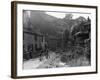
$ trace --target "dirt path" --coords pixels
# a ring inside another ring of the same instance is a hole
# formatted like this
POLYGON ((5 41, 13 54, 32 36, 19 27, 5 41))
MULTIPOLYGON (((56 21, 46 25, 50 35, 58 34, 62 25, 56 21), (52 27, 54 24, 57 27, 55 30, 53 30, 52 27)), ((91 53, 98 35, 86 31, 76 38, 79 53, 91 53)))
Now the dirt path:
POLYGON ((44 55, 43 58, 40 62, 40 58, 39 57, 35 59, 27 60, 29 61, 24 62, 23 67, 25 69, 32 69, 45 68, 50 68, 63 67, 69 67, 82 66, 88 66, 89 65, 89 61, 85 58, 87 57, 81 56, 81 57, 69 60, 68 63, 65 59, 65 62, 63 62, 61 61, 61 57, 65 55, 68 56, 70 55, 70 52, 65 52, 61 54, 58 54, 54 52, 49 52, 49 58, 47 59, 44 55))

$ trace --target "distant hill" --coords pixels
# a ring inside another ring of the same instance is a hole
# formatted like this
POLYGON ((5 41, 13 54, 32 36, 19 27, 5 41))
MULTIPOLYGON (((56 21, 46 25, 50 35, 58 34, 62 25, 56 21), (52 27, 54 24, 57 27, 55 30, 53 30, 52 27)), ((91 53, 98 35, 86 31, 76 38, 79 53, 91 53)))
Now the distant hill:
POLYGON ((65 30, 72 31, 70 30, 74 27, 78 27, 74 25, 78 25, 81 21, 86 21, 86 19, 84 17, 80 16, 80 17, 76 19, 72 19, 71 14, 66 15, 65 18, 61 19, 55 17, 47 14, 43 11, 32 11, 31 10, 30 15, 29 19, 28 16, 25 20, 25 17, 28 15, 24 16, 24 20, 27 21, 23 24, 25 24, 24 27, 29 28, 34 32, 38 32, 42 34, 45 34, 56 37, 61 37, 61 36, 65 30))

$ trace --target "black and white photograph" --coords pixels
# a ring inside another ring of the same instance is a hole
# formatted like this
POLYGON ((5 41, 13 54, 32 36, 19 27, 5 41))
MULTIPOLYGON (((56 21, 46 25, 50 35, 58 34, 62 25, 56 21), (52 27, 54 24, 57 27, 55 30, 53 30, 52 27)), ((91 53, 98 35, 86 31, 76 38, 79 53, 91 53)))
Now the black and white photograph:
POLYGON ((41 11, 27 10, 23 10, 23 69, 32 69, 37 68, 35 69, 42 68, 52 68, 65 67, 69 67, 86 66, 91 66, 91 21, 90 14, 88 13, 74 13, 57 12, 41 11))
POLYGON ((45 3, 27 2, 20 2, 14 1, 16 2, 12 2, 12 58, 12 75, 14 78, 35 77, 56 76, 70 75, 79 74, 86 74, 97 73, 97 6, 81 5, 60 4, 45 3))

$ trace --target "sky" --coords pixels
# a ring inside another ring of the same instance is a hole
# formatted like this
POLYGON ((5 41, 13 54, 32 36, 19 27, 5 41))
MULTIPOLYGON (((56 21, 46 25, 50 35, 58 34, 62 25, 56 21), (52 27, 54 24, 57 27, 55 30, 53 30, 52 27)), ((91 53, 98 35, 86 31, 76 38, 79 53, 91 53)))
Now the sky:
MULTIPOLYGON (((46 14, 53 16, 57 18, 64 18, 66 14, 72 14, 70 13, 62 13, 58 12, 60 13, 56 12, 46 12, 46 14)), ((88 15, 90 18, 90 14, 84 14, 76 13, 72 13, 73 17, 71 18, 75 19, 79 17, 79 16, 83 16, 84 18, 88 18, 88 15)))

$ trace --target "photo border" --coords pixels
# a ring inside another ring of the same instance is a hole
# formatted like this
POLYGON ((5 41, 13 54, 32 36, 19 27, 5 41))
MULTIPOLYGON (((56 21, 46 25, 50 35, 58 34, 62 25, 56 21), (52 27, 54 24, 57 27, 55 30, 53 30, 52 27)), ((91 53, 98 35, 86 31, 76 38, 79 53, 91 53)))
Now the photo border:
POLYGON ((98 7, 96 6, 80 5, 66 4, 51 3, 47 3, 33 2, 19 1, 12 1, 11 4, 11 77, 16 79, 19 78, 30 78, 35 77, 33 78, 38 77, 45 77, 56 76, 60 76, 73 75, 88 74, 93 74, 98 72, 98 66, 97 68, 98 64, 97 66, 98 60, 97 62, 98 59, 98 55, 97 54, 98 46, 97 48, 98 44, 97 46, 98 42, 98 31, 97 33, 98 27, 98 7), (26 4, 31 5, 29 4, 33 5, 31 4, 42 5, 56 6, 65 7, 75 7, 79 8, 77 7, 81 8, 79 7, 84 8, 91 8, 96 9, 96 71, 92 72, 86 72, 74 73, 70 73, 56 74, 43 75, 39 75, 27 76, 17 76, 17 4, 26 4))

